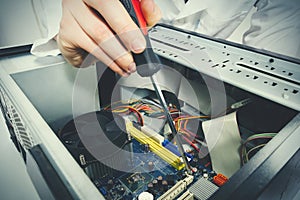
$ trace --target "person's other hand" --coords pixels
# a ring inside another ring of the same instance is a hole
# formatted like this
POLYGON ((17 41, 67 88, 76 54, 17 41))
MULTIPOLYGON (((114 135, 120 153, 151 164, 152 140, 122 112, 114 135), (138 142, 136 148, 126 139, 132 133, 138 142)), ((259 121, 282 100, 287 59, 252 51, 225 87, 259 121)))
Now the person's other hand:
MULTIPOLYGON (((144 37, 119 0, 63 0, 62 5, 63 9, 59 32, 56 38, 60 51, 67 61, 76 67, 80 67, 82 64, 86 56, 90 53, 97 59, 101 61, 108 66, 114 71, 123 76, 127 76, 136 70, 136 66, 130 52, 139 53, 143 52, 146 46, 146 43, 144 37)), ((160 19, 161 15, 160 10, 153 0, 141 0, 141 5, 142 11, 149 26, 153 25, 160 19)))

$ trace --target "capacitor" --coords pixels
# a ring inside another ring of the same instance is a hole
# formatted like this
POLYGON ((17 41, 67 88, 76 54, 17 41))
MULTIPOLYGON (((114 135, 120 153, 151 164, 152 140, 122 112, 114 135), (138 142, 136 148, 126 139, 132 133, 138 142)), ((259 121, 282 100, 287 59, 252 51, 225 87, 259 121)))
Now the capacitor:
POLYGON ((203 173, 202 177, 203 175, 203 178, 208 179, 208 173, 203 173))
POLYGON ((154 167, 154 163, 151 161, 149 161, 148 164, 148 169, 149 171, 153 171, 154 167))
POLYGON ((218 174, 213 170, 209 172, 209 176, 212 177, 216 176, 218 174))
POLYGON ((123 195, 126 191, 124 187, 122 187, 118 188, 118 191, 117 191, 119 195, 123 195))
POLYGON ((158 176, 157 179, 159 187, 160 186, 162 185, 163 177, 162 176, 158 176))
POLYGON ((152 182, 153 186, 154 189, 158 188, 158 182, 155 178, 152 182))
POLYGON ((164 191, 168 190, 168 182, 166 180, 162 180, 162 186, 161 186, 164 191))
POLYGON ((107 188, 108 190, 112 189, 114 185, 114 181, 111 179, 109 179, 107 183, 107 188))
POLYGON ((198 169, 196 167, 192 167, 191 170, 193 173, 197 173, 198 169))
POLYGON ((153 193, 154 189, 153 187, 154 187, 152 183, 148 183, 147 188, 148 192, 153 193))
POLYGON ((138 200, 153 200, 154 198, 154 197, 151 193, 147 192, 143 192, 139 194, 141 195, 138 196, 138 200))

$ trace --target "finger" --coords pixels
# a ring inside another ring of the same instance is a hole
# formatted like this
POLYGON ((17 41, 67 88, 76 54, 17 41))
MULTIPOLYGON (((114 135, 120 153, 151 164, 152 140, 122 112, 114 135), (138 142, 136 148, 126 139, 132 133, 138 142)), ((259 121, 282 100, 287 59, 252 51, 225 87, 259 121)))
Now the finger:
POLYGON ((62 18, 60 31, 57 38, 59 48, 66 59, 66 60, 76 67, 81 67, 82 64, 88 52, 92 53, 95 57, 103 62, 103 63, 122 76, 128 76, 128 74, 121 68, 108 56, 104 53, 102 49, 97 46, 85 33, 80 27, 68 11, 65 11, 62 18))
POLYGON ((141 3, 141 8, 144 16, 147 22, 147 25, 151 27, 152 26, 153 26, 160 20, 162 15, 161 12, 160 8, 157 6, 153 0, 142 0, 141 3))
POLYGON ((71 11, 73 16, 84 31, 94 42, 100 46, 102 50, 124 70, 130 73, 134 72, 136 69, 135 64, 131 55, 123 46, 111 31, 107 24, 102 21, 93 10, 88 7, 81 1, 78 4, 78 9, 74 12, 71 11))
POLYGON ((137 26, 132 20, 128 13, 119 0, 109 0, 111 1, 103 0, 84 0, 87 4, 96 9, 102 16, 115 33, 117 33, 122 42, 127 48, 135 53, 141 53, 146 47, 146 43, 145 39, 143 35, 137 26))

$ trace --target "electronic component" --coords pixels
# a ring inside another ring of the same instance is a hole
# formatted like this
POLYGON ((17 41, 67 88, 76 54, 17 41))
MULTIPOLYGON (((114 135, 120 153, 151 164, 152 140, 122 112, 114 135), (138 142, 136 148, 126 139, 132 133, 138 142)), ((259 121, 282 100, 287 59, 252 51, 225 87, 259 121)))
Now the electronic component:
POLYGON ((151 171, 154 169, 154 163, 151 161, 149 161, 148 164, 148 170, 151 171))
POLYGON ((147 192, 143 192, 138 196, 138 200, 153 200, 154 198, 154 197, 151 193, 147 192))
POLYGON ((188 191, 187 191, 178 198, 176 199, 179 200, 194 200, 194 198, 193 194, 188 191))
MULTIPOLYGON (((169 200, 177 198, 189 200, 194 198, 192 193, 186 191, 189 184, 201 177, 209 182, 213 181, 213 177, 217 174, 209 168, 202 166, 201 162, 203 159, 197 157, 197 150, 193 148, 186 155, 193 164, 193 169, 194 176, 190 175, 184 171, 184 164, 178 151, 177 146, 167 140, 161 135, 145 124, 142 126, 136 122, 132 122, 130 117, 133 113, 126 114, 126 109, 120 110, 113 109, 109 110, 102 110, 98 112, 85 114, 70 122, 74 126, 75 121, 79 119, 81 124, 79 125, 84 125, 86 120, 90 126, 93 121, 90 117, 97 115, 96 121, 94 119, 95 124, 100 124, 106 132, 104 134, 109 134, 113 132, 110 136, 112 142, 122 149, 128 141, 128 134, 130 137, 130 150, 134 152, 135 158, 130 160, 131 157, 120 158, 124 166, 129 168, 131 173, 118 171, 108 168, 94 158, 94 160, 89 159, 81 150, 79 156, 79 161, 82 166, 84 165, 85 170, 88 175, 93 181, 103 196, 107 199, 114 199, 118 200, 125 199, 142 199, 147 197, 151 198, 149 194, 154 198, 160 200, 169 200), (123 112, 122 116, 116 115, 113 121, 112 112, 123 112), (118 127, 116 123, 126 127, 125 129, 118 127), (120 132, 121 128, 128 133, 120 132), (114 141, 116 139, 119 141, 114 141)), ((69 123, 60 131, 60 136, 66 144, 73 144, 71 140, 66 136, 73 136, 70 131, 69 123)), ((111 156, 105 156, 105 158, 113 157, 115 154, 106 150, 106 154, 111 156)), ((214 179, 218 180, 223 177, 219 177, 214 179)), ((102 146, 102 142, 97 142, 102 146)), ((219 182, 214 183, 221 185, 219 182)), ((132 106, 135 110, 135 105, 132 106)), ((104 142, 104 149, 106 147, 104 142)), ((187 142, 185 145, 189 145, 187 142)))
POLYGON ((151 138, 142 132, 139 125, 135 123, 128 122, 127 124, 126 122, 126 128, 129 133, 138 141, 143 144, 149 144, 149 146, 150 150, 156 154, 175 168, 179 170, 183 169, 184 167, 184 165, 179 157, 175 155, 167 149, 165 148, 159 143, 155 140, 151 138))
POLYGON ((176 198, 176 196, 177 196, 186 189, 189 184, 191 184, 194 178, 194 177, 190 175, 186 175, 188 176, 184 179, 178 182, 170 189, 168 191, 158 198, 158 200, 172 200, 176 198))
POLYGON ((142 173, 142 171, 144 170, 140 169, 135 170, 137 171, 136 173, 128 174, 126 174, 120 177, 120 181, 133 193, 137 191, 139 189, 145 185, 150 182, 153 177, 150 174, 146 173, 142 173))
POLYGON ((213 177, 213 183, 214 183, 219 186, 221 186, 225 184, 228 180, 228 178, 222 174, 217 174, 217 175, 213 177))
POLYGON ((169 184, 166 180, 162 180, 162 184, 161 189, 164 191, 166 191, 168 187, 169 184))
POLYGON ((201 178, 193 184, 188 190, 188 191, 194 195, 195 199, 200 200, 205 200, 209 198, 214 192, 218 190, 218 187, 206 179, 205 178, 201 178))

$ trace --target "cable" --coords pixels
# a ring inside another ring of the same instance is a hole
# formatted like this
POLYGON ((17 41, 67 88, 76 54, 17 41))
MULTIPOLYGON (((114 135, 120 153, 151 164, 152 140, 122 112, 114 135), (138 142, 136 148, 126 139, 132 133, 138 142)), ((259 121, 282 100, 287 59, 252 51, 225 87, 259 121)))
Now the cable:
POLYGON ((256 146, 252 148, 247 152, 247 144, 252 141, 254 140, 265 139, 271 139, 277 135, 276 133, 262 133, 258 134, 255 134, 247 138, 245 142, 242 143, 241 152, 241 156, 242 164, 244 164, 249 161, 249 156, 250 150, 251 152, 256 149, 253 148, 259 148, 260 145, 256 146))
POLYGON ((265 146, 267 144, 265 143, 263 144, 261 144, 252 148, 247 152, 246 156, 246 160, 249 161, 249 156, 251 152, 259 148, 261 148, 265 146))
POLYGON ((121 108, 125 108, 124 109, 120 111, 122 112, 127 111, 126 109, 130 110, 131 111, 132 111, 138 115, 138 119, 140 123, 141 126, 145 125, 144 124, 144 120, 141 113, 136 109, 134 107, 128 106, 119 106, 115 108, 111 111, 119 113, 121 112, 117 109, 121 108))
POLYGON ((198 152, 200 152, 200 149, 191 141, 185 136, 183 135, 181 135, 184 140, 198 152))
POLYGON ((178 118, 174 120, 176 124, 177 121, 177 128, 180 129, 180 122, 183 120, 198 119, 206 119, 210 117, 207 116, 190 116, 186 117, 178 117, 178 118))

